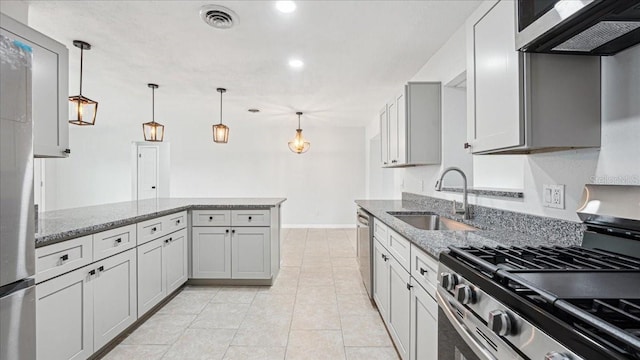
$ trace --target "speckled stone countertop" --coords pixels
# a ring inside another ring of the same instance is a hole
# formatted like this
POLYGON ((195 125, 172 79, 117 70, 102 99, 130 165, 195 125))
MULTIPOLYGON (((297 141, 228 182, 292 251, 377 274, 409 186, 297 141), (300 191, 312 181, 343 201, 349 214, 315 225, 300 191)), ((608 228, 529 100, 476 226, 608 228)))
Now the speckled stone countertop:
POLYGON ((387 212, 433 212, 443 217, 461 220, 441 211, 435 208, 430 208, 413 201, 403 200, 355 200, 356 204, 365 210, 432 256, 437 259, 440 253, 450 246, 462 247, 467 246, 522 246, 561 245, 565 246, 580 244, 575 238, 557 239, 552 239, 542 236, 534 236, 509 229, 492 229, 488 226, 473 220, 468 221, 461 221, 480 229, 476 231, 424 230, 418 229, 392 216, 387 212))
POLYGON ((285 198, 162 198, 156 199, 124 202, 52 211, 43 212, 38 215, 37 233, 35 235, 36 247, 48 245, 73 238, 91 234, 121 226, 132 224, 152 218, 191 209, 242 208, 265 209, 277 206, 286 200, 285 198))

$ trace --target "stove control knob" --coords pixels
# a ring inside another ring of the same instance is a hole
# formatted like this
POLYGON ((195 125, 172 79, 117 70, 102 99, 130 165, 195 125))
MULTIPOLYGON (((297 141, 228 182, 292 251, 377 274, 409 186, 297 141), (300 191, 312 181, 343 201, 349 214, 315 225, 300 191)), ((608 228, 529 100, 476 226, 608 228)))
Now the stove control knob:
POLYGON ((455 286, 455 288, 454 293, 456 298, 459 302, 463 304, 467 304, 474 303, 475 301, 475 295, 474 291, 470 288, 470 286, 462 284, 460 284, 455 286))
POLYGON ((544 360, 569 360, 571 359, 567 356, 563 354, 553 351, 548 353, 547 353, 544 360))
POLYGON ((448 273, 442 273, 441 276, 441 284, 446 290, 450 291, 454 290, 455 286, 458 284, 458 277, 456 274, 448 273))
POLYGON ((494 310, 489 313, 488 323, 488 327, 495 333, 500 336, 504 336, 510 334, 512 329, 510 316, 505 312, 501 310, 494 310))

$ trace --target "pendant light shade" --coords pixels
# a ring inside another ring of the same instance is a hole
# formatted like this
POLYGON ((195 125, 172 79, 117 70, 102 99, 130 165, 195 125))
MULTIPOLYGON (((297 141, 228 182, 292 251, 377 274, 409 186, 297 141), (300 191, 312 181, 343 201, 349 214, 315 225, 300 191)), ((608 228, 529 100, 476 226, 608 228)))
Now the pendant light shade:
POLYGON ((156 142, 162 142, 164 135, 164 125, 159 123, 155 122, 155 91, 159 86, 156 84, 151 84, 151 83, 147 86, 152 89, 152 122, 143 123, 143 133, 145 141, 156 142))
POLYGON ((91 50, 91 44, 78 40, 73 40, 73 45, 81 49, 80 66, 80 78, 79 95, 71 96, 69 97, 70 105, 70 114, 73 118, 69 120, 69 123, 82 126, 91 125, 95 124, 98 102, 90 99, 82 95, 83 65, 83 54, 84 50, 91 50))
POLYGON ((220 93, 220 123, 212 126, 213 130, 213 138, 214 142, 219 143, 227 143, 229 136, 229 127, 222 123, 222 94, 226 92, 226 89, 222 88, 215 89, 220 93))
POLYGON ((297 112, 296 115, 298 115, 298 127, 296 130, 296 134, 293 140, 288 142, 289 149, 293 152, 299 154, 304 153, 309 150, 310 146, 310 142, 306 141, 303 136, 301 127, 300 126, 300 118, 303 113, 301 112, 297 112))

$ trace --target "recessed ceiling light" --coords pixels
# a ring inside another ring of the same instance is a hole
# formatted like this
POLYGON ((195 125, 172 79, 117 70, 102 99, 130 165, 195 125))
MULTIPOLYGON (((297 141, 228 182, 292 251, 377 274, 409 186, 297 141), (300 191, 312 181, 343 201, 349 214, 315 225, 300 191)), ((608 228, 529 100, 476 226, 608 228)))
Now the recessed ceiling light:
POLYGON ((296 10, 296 5, 294 1, 276 1, 276 7, 280 12, 285 13, 291 13, 296 10))
POLYGON ((289 62, 289 66, 293 67, 294 68, 301 68, 304 66, 304 62, 302 60, 298 59, 290 59, 289 62))

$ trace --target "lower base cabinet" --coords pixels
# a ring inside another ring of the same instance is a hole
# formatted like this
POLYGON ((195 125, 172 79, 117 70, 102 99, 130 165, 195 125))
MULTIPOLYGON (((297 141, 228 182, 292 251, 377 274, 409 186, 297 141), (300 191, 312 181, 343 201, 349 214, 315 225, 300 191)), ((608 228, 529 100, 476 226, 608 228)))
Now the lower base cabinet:
POLYGON ((388 262, 390 258, 388 253, 384 247, 376 240, 374 241, 373 264, 374 269, 373 288, 373 298, 382 317, 386 322, 388 318, 389 308, 389 266, 388 262))
POLYGON ((271 263, 272 254, 270 234, 272 229, 268 227, 193 227, 192 232, 193 256, 193 278, 200 279, 268 279, 272 278, 271 263))
POLYGON ((411 307, 410 309, 411 298, 410 275, 393 256, 389 261, 389 310, 387 322, 390 332, 399 353, 402 359, 409 359, 410 339, 410 331, 411 307))
POLYGON ((184 229, 145 243, 137 247, 138 271, 138 313, 140 317, 160 302, 169 294, 181 286, 188 278, 187 231, 184 229))
POLYGON ((36 285, 36 338, 37 358, 49 360, 66 359, 86 359, 125 329, 137 319, 136 286, 136 250, 132 249, 36 285))
POLYGON ((437 323, 438 305, 436 301, 428 294, 426 290, 413 279, 412 280, 413 287, 411 293, 411 306, 410 351, 410 360, 434 360, 438 359, 437 344, 437 335, 438 327, 437 323))

